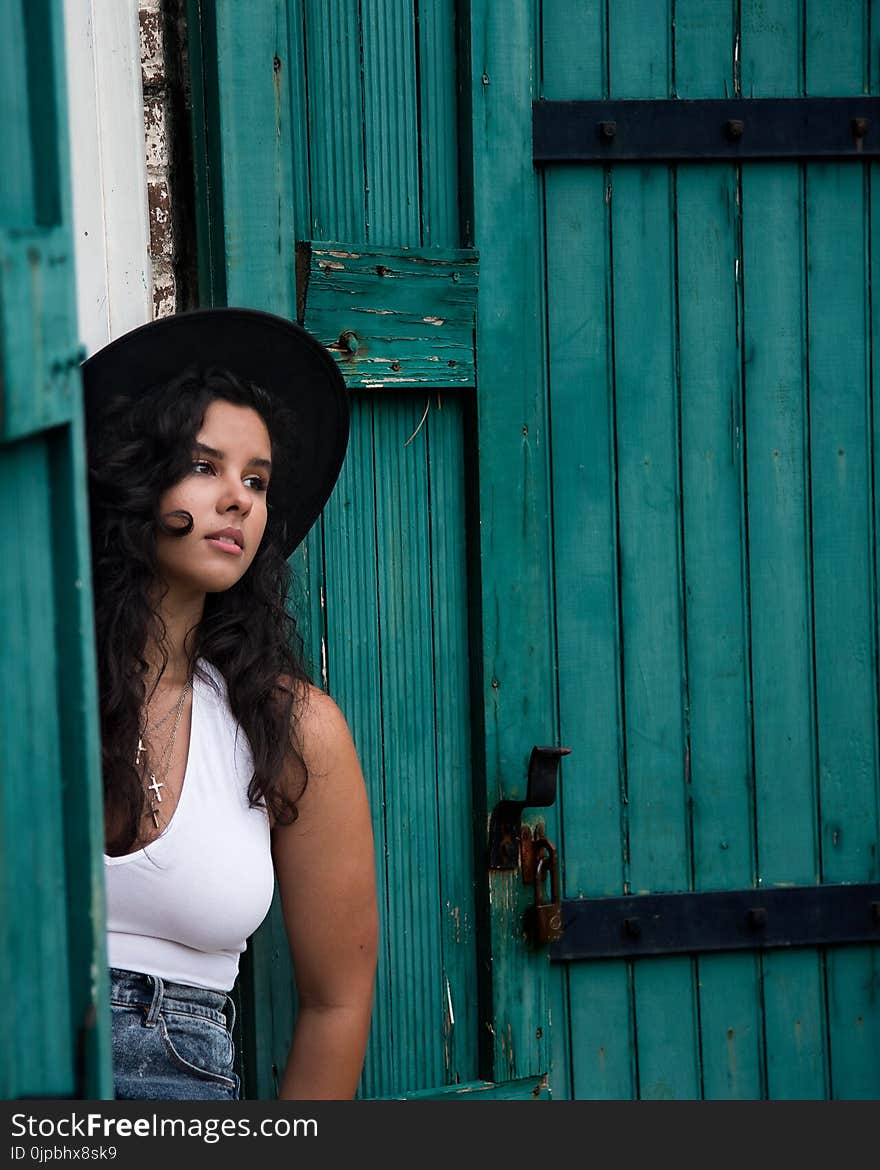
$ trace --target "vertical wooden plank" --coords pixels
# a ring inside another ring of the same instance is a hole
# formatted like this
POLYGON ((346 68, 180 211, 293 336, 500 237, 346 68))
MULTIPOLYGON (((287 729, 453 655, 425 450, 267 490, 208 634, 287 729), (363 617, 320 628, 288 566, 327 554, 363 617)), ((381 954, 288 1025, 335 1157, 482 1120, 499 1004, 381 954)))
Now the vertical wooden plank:
MULTIPOLYGON (((802 173, 797 162, 743 166, 742 187, 748 536, 758 876, 760 884, 810 884, 820 877, 815 818, 816 808, 808 467, 806 463, 806 397, 802 173)), ((809 952, 765 954, 762 961, 766 1048, 766 1085, 769 1098, 823 1098, 827 1091, 824 990, 821 958, 809 952)), ((742 0, 742 89, 757 97, 796 95, 802 91, 803 28, 800 0, 742 0)))
POLYGON ((45 437, 39 436, 3 448, 0 454, 0 485, 14 531, 29 535, 18 543, 18 556, 6 559, 0 574, 0 608, 4 622, 4 667, 0 675, 0 772, 4 779, 0 795, 5 809, 0 820, 8 834, 1 845, 8 902, 3 908, 4 946, 10 954, 14 984, 10 990, 12 1043, 6 1054, 9 1097, 73 1094, 74 1089, 73 1040, 70 994, 70 942, 67 929, 64 829, 59 791, 60 759, 57 661, 53 622, 46 617, 54 613, 50 476, 45 437))
POLYGON ((4 166, 4 181, 0 189, 0 221, 5 226, 23 226, 33 223, 34 172, 29 105, 30 99, 27 81, 27 56, 22 50, 25 43, 23 5, 19 3, 8 3, 0 8, 0 126, 2 130, 0 142, 5 160, 15 160, 15 165, 4 166))
POLYGON ((419 176, 421 195, 421 241, 423 245, 457 246, 461 244, 458 207, 459 181, 456 85, 455 0, 416 0, 419 95, 419 176))
MULTIPOLYGON (((740 289, 741 248, 737 167, 688 165, 677 168, 677 243, 682 463, 688 680, 690 797, 692 806, 694 889, 746 888, 754 883, 753 782, 744 551, 745 508, 743 474, 740 289)), ((754 954, 702 955, 697 961, 702 1093, 706 1099, 759 1099, 762 1095, 762 1026, 759 965, 754 954)), ((735 7, 727 0, 677 0, 675 14, 676 93, 686 99, 732 96, 737 82, 735 7)))
MULTIPOLYGON (((870 354, 867 256, 870 238, 866 202, 866 169, 861 164, 809 164, 806 169, 810 477, 812 510, 814 611, 821 871, 825 882, 877 881, 877 781, 878 775, 876 662, 871 651, 876 644, 872 550, 876 538, 872 514, 869 365, 870 354)), ((839 1099, 875 1098, 880 1084, 880 1007, 876 1004, 874 948, 831 948, 826 955, 831 1096, 839 1099)), ((865 4, 808 2, 807 7, 806 87, 809 94, 859 93, 867 72, 865 4)))
POLYGON ((288 66, 286 73, 289 91, 292 161, 292 194, 294 235, 297 241, 311 238, 311 203, 310 199, 311 169, 308 115, 308 87, 305 18, 305 0, 287 0, 288 66))
MULTIPOLYGON (((621 830, 620 713, 622 700, 619 660, 615 452, 614 448, 610 300, 610 219, 606 167, 553 167, 546 170, 548 336, 554 509, 555 579, 558 630, 560 737, 573 754, 565 761, 560 796, 564 830, 560 843, 566 898, 621 894, 626 875, 621 830)), ((635 1096, 630 979, 625 962, 564 964, 553 970, 553 1009, 551 1087, 556 1098, 623 1099, 635 1096)), ((550 100, 601 98, 605 92, 605 0, 584 3, 575 14, 563 0, 545 0, 542 13, 544 97, 550 100)))
MULTIPOLYGON (((499 799, 524 797, 530 748, 556 740, 549 484, 541 220, 540 183, 532 164, 530 106, 536 91, 537 10, 531 2, 499 5, 487 0, 465 0, 460 9, 467 52, 464 78, 471 124, 475 242, 481 253, 480 302, 477 326, 478 375, 477 448, 470 458, 479 458, 479 528, 477 546, 482 620, 481 671, 475 672, 486 722, 480 756, 485 762, 485 817, 499 799)), ((516 870, 489 873, 489 912, 485 936, 491 966, 482 1074, 497 1081, 548 1071, 546 957, 526 952, 520 934, 527 893, 516 870)))
POLYGON ((360 35, 358 13, 349 0, 304 0, 308 85, 309 133, 311 169, 311 239, 366 240, 363 133, 363 98, 359 41, 360 35))
POLYGON ((474 790, 470 741, 469 630, 466 591, 461 588, 466 578, 466 522, 464 492, 464 402, 458 395, 432 395, 430 412, 425 424, 428 464, 430 564, 433 642, 434 711, 438 824, 437 828, 442 962, 446 1002, 444 1006, 444 1084, 463 1083, 478 1078, 478 982, 474 893, 476 879, 472 841, 474 790))
POLYGON ((433 656, 425 650, 433 645, 427 518, 427 474, 424 437, 406 446, 421 416, 409 396, 387 395, 374 417, 374 451, 382 472, 376 477, 376 518, 379 555, 379 633, 382 666, 381 685, 384 764, 389 783, 385 813, 387 837, 389 948, 394 1005, 395 1044, 392 1059, 395 1085, 407 1090, 443 1083, 445 1066, 443 1046, 446 993, 443 977, 440 929, 441 907, 436 850, 438 817, 433 712, 433 656), (392 778, 407 777, 407 783, 394 784, 392 778))
MULTIPOLYGON (((630 892, 688 889, 691 881, 690 822, 685 720, 686 670, 682 605, 678 414, 674 250, 675 174, 655 165, 614 169, 612 195, 613 284, 621 606, 624 640, 623 656, 627 843, 630 892), (646 371, 650 371, 650 391, 646 393, 646 371)), ((692 959, 674 956, 634 965, 639 1098, 692 1098, 700 1096, 699 1041, 692 959)), ((667 97, 672 87, 671 14, 667 5, 655 5, 648 14, 641 4, 623 0, 609 8, 609 76, 612 97, 667 97)))
POLYGON ((212 0, 186 0, 188 66, 191 80, 192 126, 196 246, 198 269, 199 303, 205 307, 226 304, 222 196, 222 137, 216 115, 218 104, 218 64, 215 43, 215 12, 212 0))
POLYGON ((18 53, 26 58, 27 99, 23 102, 24 94, 19 95, 21 114, 27 111, 30 133, 30 156, 33 182, 32 195, 36 224, 47 227, 70 222, 69 201, 69 160, 67 154, 63 16, 57 0, 38 0, 22 5, 24 42, 18 53))
POLYGON ((280 0, 243 7, 232 0, 212 0, 216 10, 215 26, 216 62, 219 78, 217 115, 223 144, 222 165, 222 195, 227 304, 254 307, 296 319, 296 299, 294 264, 295 238, 293 221, 291 123, 287 74, 289 70, 286 0, 280 0))
POLYGON ((420 241, 418 108, 414 17, 412 4, 395 0, 361 0, 364 101, 364 149, 366 189, 366 238, 375 243, 397 246, 418 245, 420 241))
POLYGON ((72 1037, 78 1091, 87 1099, 113 1097, 110 1022, 105 1007, 109 998, 109 977, 107 969, 103 855, 104 837, 100 735, 88 534, 89 530, 85 442, 81 409, 77 402, 69 427, 53 429, 48 440, 55 605, 59 616, 54 630, 59 666, 56 699, 60 738, 61 813, 65 828, 64 853, 72 1037))
POLYGON ((359 395, 352 399, 349 449, 337 486, 326 508, 326 583, 328 688, 347 717, 366 781, 373 824, 377 866, 377 894, 380 916, 380 955, 369 1044, 359 1094, 370 1098, 390 1091, 393 1084, 392 1043, 394 1024, 389 947, 392 930, 388 907, 388 871, 389 847, 386 834, 386 806, 395 793, 386 791, 383 755, 383 731, 376 705, 381 694, 375 473, 372 402, 359 395))
MULTIPOLYGON (((875 339, 880 338, 880 298, 876 285, 880 277, 880 166, 875 161, 867 167, 867 213, 869 217, 868 292, 869 314, 867 324, 869 351, 869 394, 870 412, 869 427, 872 488, 871 515, 873 530, 873 664, 875 684, 880 690, 880 347, 875 339)), ((868 77, 870 92, 876 94, 880 91, 880 9, 875 0, 871 0, 869 8, 868 63, 868 77)), ((868 1036, 870 1054, 876 1056, 879 1047, 873 1037, 868 1036)), ((880 782, 875 778, 875 800, 880 807, 880 782)), ((876 985, 877 971, 872 967, 872 986, 876 985)), ((880 818, 880 811, 875 811, 875 817, 880 818)), ((874 949, 871 957, 876 962, 874 949)))

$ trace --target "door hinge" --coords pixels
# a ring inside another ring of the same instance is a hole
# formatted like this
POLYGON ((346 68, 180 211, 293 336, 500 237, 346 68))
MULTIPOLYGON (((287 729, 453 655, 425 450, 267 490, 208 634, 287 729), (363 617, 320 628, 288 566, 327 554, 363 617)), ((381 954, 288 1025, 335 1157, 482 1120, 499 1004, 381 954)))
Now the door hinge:
POLYGON ((880 882, 724 891, 668 893, 562 900, 564 938, 551 947, 550 958, 560 961, 779 948, 880 942, 880 882))
POLYGON ((880 156, 880 98, 871 96, 827 97, 572 101, 534 101, 533 106, 533 160, 535 164, 570 162, 613 162, 807 159, 811 158, 864 159, 880 156))

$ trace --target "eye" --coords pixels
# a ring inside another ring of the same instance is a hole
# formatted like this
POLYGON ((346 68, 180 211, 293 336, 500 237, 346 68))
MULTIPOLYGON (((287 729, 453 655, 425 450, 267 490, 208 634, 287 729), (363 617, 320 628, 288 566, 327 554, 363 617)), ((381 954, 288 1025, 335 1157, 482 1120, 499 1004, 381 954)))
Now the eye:
POLYGON ((264 492, 267 490, 268 485, 266 481, 261 475, 256 474, 245 477, 243 482, 253 490, 264 492))
POLYGON ((209 461, 202 459, 194 459, 192 463, 192 469, 193 473, 202 475, 205 474, 214 474, 214 467, 209 461))

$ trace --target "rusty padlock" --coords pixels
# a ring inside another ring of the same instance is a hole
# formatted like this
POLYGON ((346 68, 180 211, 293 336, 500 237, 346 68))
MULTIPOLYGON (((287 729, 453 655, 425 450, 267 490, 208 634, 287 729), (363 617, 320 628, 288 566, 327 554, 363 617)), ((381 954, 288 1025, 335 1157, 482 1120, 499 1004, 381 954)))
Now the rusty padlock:
POLYGON ((562 912, 559 894, 559 882, 556 849, 546 838, 538 838, 535 842, 536 847, 540 846, 542 854, 537 861, 534 886, 535 902, 525 913, 524 927, 533 946, 541 947, 563 938, 562 912), (548 871, 550 876, 551 898, 549 903, 544 903, 544 888, 545 878, 548 871))

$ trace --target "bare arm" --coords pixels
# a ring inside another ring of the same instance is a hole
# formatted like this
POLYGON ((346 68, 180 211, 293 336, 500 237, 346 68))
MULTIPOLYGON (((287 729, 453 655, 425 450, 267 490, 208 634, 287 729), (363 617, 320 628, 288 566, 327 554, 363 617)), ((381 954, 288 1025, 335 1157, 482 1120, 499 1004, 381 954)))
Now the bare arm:
POLYGON ((377 954, 377 918, 373 840, 364 779, 347 724, 336 703, 317 688, 312 688, 309 708, 301 726, 303 752, 311 775, 294 824, 272 829, 272 850, 299 998, 299 1013, 279 1095, 279 1099, 346 1099, 354 1096, 362 1068, 369 1029, 377 954))

